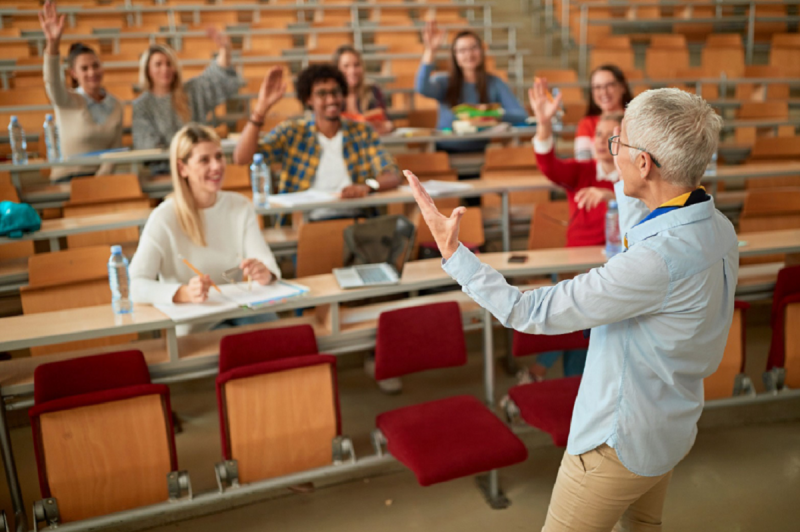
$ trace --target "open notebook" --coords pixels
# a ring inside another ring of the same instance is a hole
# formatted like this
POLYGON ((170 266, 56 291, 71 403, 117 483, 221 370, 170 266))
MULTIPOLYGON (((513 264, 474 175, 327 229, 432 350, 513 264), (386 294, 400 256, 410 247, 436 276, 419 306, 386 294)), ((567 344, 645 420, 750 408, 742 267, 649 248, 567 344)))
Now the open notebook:
POLYGON ((226 284, 220 285, 221 294, 211 287, 207 301, 200 304, 159 304, 153 305, 175 322, 181 322, 214 315, 244 307, 255 309, 282 302, 290 298, 305 295, 309 290, 306 286, 281 280, 264 286, 253 283, 250 291, 247 291, 248 283, 226 284))

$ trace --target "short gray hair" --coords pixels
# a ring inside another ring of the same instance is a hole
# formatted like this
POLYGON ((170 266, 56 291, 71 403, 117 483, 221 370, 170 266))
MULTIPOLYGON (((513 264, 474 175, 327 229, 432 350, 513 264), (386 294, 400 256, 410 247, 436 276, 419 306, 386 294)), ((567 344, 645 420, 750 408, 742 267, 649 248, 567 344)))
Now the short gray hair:
MULTIPOLYGON (((722 120, 703 98, 675 88, 653 89, 639 95, 630 102, 625 113, 624 124, 629 144, 647 150, 661 165, 660 171, 664 180, 674 185, 693 187, 698 185, 713 154, 717 151, 722 120)), ((637 150, 629 150, 632 162, 640 154, 637 150)))

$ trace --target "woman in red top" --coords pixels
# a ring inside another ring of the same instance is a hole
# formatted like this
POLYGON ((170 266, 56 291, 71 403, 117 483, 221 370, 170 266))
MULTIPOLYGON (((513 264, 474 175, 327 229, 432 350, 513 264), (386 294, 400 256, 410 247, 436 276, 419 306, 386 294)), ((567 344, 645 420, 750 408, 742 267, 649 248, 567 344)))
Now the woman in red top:
POLYGON ((615 128, 620 126, 622 114, 604 115, 598 119, 592 141, 593 150, 597 155, 595 160, 579 161, 572 159, 558 159, 555 155, 551 121, 560 104, 560 95, 552 100, 548 96, 546 79, 537 81, 529 92, 530 105, 537 118, 537 129, 533 144, 539 168, 547 178, 566 189, 569 205, 570 221, 567 231, 567 247, 605 245, 605 224, 606 204, 604 200, 613 197, 613 188, 618 176, 613 157, 609 152, 607 146, 608 138, 612 137, 615 128))
POLYGON ((593 71, 590 78, 590 101, 588 113, 578 124, 574 142, 575 158, 579 160, 590 160, 596 156, 592 152, 596 127, 602 115, 621 114, 633 97, 623 72, 616 65, 602 65, 593 71))

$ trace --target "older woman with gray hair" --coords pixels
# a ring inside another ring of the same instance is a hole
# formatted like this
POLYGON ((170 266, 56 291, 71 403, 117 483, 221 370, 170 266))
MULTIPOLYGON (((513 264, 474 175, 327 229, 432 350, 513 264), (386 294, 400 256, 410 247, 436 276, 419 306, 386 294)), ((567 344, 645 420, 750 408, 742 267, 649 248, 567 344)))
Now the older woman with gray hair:
POLYGON ((703 379, 714 372, 721 361, 733 315, 738 265, 738 244, 733 225, 715 209, 714 200, 698 185, 717 145, 722 120, 702 98, 676 89, 662 89, 644 92, 629 104, 619 134, 609 139, 609 151, 614 155, 623 182, 617 193, 641 201, 650 212, 625 232, 625 250, 602 266, 559 284, 522 293, 458 242, 458 230, 463 208, 456 209, 450 217, 442 216, 412 173, 406 173, 417 201, 444 258, 442 267, 462 286, 464 291, 505 325, 530 334, 561 334, 582 330, 592 330, 586 365, 574 409, 568 443, 559 471, 543 531, 610 531, 619 523, 628 523, 630 530, 660 530, 663 505, 672 470, 692 448, 704 402, 703 379))

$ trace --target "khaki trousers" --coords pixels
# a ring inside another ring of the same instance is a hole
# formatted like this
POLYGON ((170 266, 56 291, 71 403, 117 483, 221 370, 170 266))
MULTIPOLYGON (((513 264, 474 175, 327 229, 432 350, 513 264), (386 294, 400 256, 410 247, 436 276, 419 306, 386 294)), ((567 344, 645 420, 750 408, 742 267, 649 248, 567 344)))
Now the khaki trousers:
POLYGON ((574 456, 565 452, 561 464, 542 532, 619 532, 627 530, 634 532, 656 532, 661 530, 662 511, 672 471, 657 477, 643 477, 630 472, 620 461, 614 449, 605 444, 582 455, 574 456))

